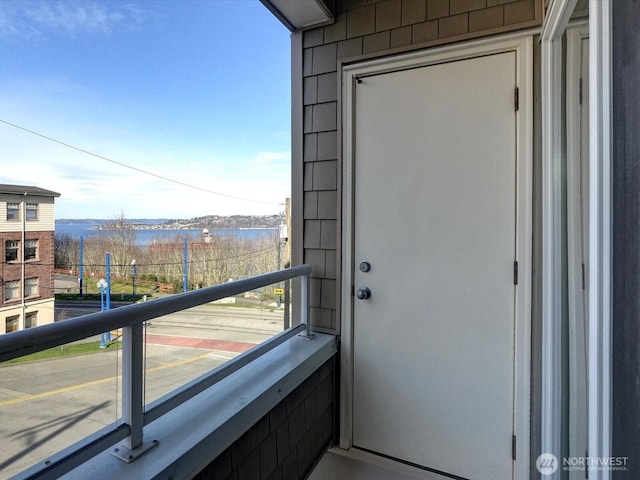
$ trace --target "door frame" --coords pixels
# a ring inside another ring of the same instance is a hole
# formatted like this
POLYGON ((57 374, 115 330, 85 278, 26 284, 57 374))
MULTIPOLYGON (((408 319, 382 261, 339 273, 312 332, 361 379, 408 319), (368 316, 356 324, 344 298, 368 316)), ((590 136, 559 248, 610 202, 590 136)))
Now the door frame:
POLYGON ((342 160, 341 269, 343 277, 340 294, 341 332, 340 420, 339 447, 347 450, 352 446, 353 412, 353 282, 354 196, 355 122, 355 85, 360 77, 466 59, 486 55, 512 51, 516 53, 516 82, 519 89, 519 108, 516 114, 516 159, 517 163, 516 234, 516 256, 519 268, 518 283, 515 295, 515 333, 516 357, 514 361, 515 380, 514 405, 514 434, 516 438, 517 460, 514 467, 514 478, 527 478, 529 470, 530 430, 531 324, 532 250, 532 168, 533 122, 533 39, 528 32, 494 39, 487 39, 411 53, 343 65, 341 71, 342 160))
MULTIPOLYGON (((582 435, 588 432, 585 420, 588 413, 575 398, 586 398, 588 386, 586 380, 581 378, 573 367, 585 359, 584 371, 586 375, 586 364, 587 346, 579 343, 580 337, 579 332, 584 332, 586 328, 587 311, 584 307, 584 297, 588 292, 583 285, 585 281, 588 287, 588 252, 583 249, 585 226, 588 233, 588 225, 582 225, 584 203, 580 190, 589 187, 582 182, 582 127, 580 95, 588 100, 588 90, 579 84, 582 73, 582 41, 589 38, 588 22, 581 22, 569 26, 566 30, 566 106, 567 220, 568 308, 569 336, 568 340, 569 372, 568 376, 569 390, 568 436, 569 440, 568 456, 573 457, 583 456, 588 449, 587 437, 582 435)), ((584 471, 570 471, 569 478, 584 478, 584 471)))
MULTIPOLYGON (((588 331, 588 450, 590 458, 607 458, 611 456, 611 350, 612 307, 611 300, 612 279, 611 244, 612 227, 611 216, 611 136, 612 14, 612 0, 589 0, 589 92, 582 92, 589 95, 589 210, 588 331)), ((541 37, 542 63, 542 91, 541 98, 543 138, 542 161, 543 208, 542 217, 543 243, 542 274, 542 392, 540 453, 551 453, 562 459, 562 384, 561 369, 562 347, 557 330, 561 317, 558 293, 561 263, 557 260, 560 235, 559 217, 562 213, 562 199, 554 188, 555 182, 554 174, 560 161, 563 119, 562 84, 563 59, 562 40, 577 0, 552 2, 546 17, 541 37)), ((610 470, 592 470, 589 477, 596 480, 608 480, 612 476, 610 470)), ((560 478, 561 473, 559 468, 549 479, 560 478)))

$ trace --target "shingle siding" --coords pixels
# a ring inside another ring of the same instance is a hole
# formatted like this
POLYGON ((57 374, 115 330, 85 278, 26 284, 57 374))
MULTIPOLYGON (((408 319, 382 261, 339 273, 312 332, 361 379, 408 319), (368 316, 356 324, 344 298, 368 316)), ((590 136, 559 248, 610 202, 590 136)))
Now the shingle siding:
POLYGON ((266 479, 293 480, 305 478, 315 463, 335 438, 335 409, 335 359, 330 359, 255 424, 251 429, 238 439, 196 476, 194 480, 214 480, 239 479, 255 480, 266 479))
POLYGON ((340 167, 339 102, 339 65, 341 61, 367 56, 380 56, 391 52, 418 49, 541 25, 542 0, 335 0, 335 24, 303 32, 302 46, 303 100, 303 168, 304 261, 313 265, 313 277, 322 281, 311 283, 312 304, 311 319, 314 329, 339 333, 340 327, 338 322, 339 276, 339 189, 342 183, 340 167))
POLYGON ((424 22, 426 18, 426 0, 416 0, 409 2, 402 2, 401 9, 401 25, 411 25, 417 23, 424 22))

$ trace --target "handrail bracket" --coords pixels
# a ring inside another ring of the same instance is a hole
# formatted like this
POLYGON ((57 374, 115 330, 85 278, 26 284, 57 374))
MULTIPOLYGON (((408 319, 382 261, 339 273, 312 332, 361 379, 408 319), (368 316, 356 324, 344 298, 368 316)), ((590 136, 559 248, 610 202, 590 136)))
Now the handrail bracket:
POLYGON ((111 453, 113 456, 126 463, 130 463, 136 460, 149 451, 153 448, 159 445, 159 441, 155 439, 149 442, 144 442, 140 445, 134 449, 130 449, 123 445, 120 445, 112 449, 111 453))

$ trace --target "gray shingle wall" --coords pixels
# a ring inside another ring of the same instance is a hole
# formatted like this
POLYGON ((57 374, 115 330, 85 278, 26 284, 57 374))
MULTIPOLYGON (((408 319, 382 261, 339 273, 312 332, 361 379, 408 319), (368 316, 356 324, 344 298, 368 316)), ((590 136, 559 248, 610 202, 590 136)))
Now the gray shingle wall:
POLYGON ((330 359, 244 434, 195 477, 195 480, 292 480, 304 479, 335 437, 335 360, 330 359))
POLYGON ((313 265, 311 288, 311 323, 316 330, 339 334, 338 302, 339 274, 339 195, 341 180, 339 155, 338 114, 338 65, 341 60, 416 49, 541 25, 541 0, 336 0, 336 16, 334 24, 304 32, 303 49, 303 163, 304 262, 313 265))

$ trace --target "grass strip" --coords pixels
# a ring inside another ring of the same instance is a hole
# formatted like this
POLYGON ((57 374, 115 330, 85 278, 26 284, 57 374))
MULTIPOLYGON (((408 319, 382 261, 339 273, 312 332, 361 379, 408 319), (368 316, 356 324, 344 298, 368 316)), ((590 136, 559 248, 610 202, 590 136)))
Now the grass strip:
POLYGON ((108 350, 105 348, 100 348, 100 341, 93 341, 95 342, 79 343, 75 343, 56 347, 31 354, 3 362, 4 365, 57 358, 61 357, 83 355, 108 350))

